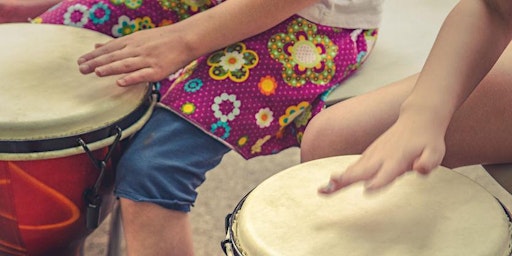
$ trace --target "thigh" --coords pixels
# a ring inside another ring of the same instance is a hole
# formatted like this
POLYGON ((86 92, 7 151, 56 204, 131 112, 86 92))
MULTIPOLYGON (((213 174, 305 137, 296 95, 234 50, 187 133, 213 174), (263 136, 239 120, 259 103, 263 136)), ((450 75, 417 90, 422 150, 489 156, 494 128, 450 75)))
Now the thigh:
POLYGON ((301 146, 301 153, 303 162, 319 158, 337 155, 359 154, 394 122, 398 117, 400 106, 409 93, 418 76, 414 75, 383 87, 374 91, 355 97, 346 100, 336 104, 322 111, 308 125, 301 146))
POLYGON ((501 163, 512 162, 512 121, 512 47, 509 46, 497 63, 471 95, 455 113, 447 132, 446 137, 447 152, 444 161, 445 166, 454 167, 471 164, 492 163, 501 163))
MULTIPOLYGON (((497 63, 474 91, 455 113, 445 136, 447 152, 442 164, 451 168, 474 164, 491 164, 512 162, 512 130, 512 65, 512 47, 509 46, 497 63)), ((304 161, 335 155, 360 154, 397 119, 401 104, 414 86, 417 76, 415 75, 363 95, 358 96, 339 103, 326 109, 313 119, 309 124, 301 146, 302 156, 304 161)))

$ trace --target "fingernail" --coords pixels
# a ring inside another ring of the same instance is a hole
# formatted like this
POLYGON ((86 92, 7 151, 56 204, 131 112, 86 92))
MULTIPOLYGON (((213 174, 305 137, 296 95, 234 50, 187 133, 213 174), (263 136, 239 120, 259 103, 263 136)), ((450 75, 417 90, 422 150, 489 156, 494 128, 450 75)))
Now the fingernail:
POLYGON ((90 69, 89 65, 83 64, 81 65, 79 65, 79 70, 83 73, 87 73, 91 71, 88 69, 90 69))
POLYGON ((81 64, 85 62, 87 60, 84 58, 79 58, 77 62, 79 64, 81 64))
POLYGON ((103 76, 103 72, 101 68, 96 68, 94 71, 97 76, 102 77, 103 76))
POLYGON ((381 188, 374 183, 375 182, 371 182, 367 184, 365 184, 365 191, 370 193, 373 192, 377 191, 381 188))
POLYGON ((329 181, 329 183, 320 189, 322 193, 332 193, 334 190, 335 189, 335 185, 333 181, 329 181))
POLYGON ((126 80, 124 79, 121 79, 117 80, 118 85, 121 86, 126 86, 127 84, 126 80))

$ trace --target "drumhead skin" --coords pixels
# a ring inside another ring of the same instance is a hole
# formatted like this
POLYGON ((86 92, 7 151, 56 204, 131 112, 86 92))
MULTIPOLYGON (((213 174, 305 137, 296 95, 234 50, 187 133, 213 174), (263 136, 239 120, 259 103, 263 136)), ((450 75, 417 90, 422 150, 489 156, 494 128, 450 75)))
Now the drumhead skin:
MULTIPOLYGON (((0 108, 2 112, 0 116, 0 154, 19 153, 31 153, 22 151, 27 146, 21 142, 30 141, 45 143, 49 140, 83 135, 113 124, 135 111, 147 100, 149 88, 148 83, 123 88, 116 85, 117 76, 100 78, 93 74, 83 75, 78 71, 77 59, 82 55, 92 50, 95 44, 109 41, 110 37, 94 31, 59 25, 25 24, 1 24, 0 31, 2 38, 0 42, 0 91, 0 108), (10 147, 6 147, 7 142, 10 147)), ((47 144, 59 144, 50 140, 47 144)))
POLYGON ((412 255, 439 256, 470 255, 475 256, 510 255, 510 223, 507 215, 501 205, 491 194, 468 178, 446 168, 438 168, 426 177, 413 172, 405 174, 384 190, 370 194, 365 193, 361 183, 353 185, 332 196, 327 197, 317 194, 317 188, 326 183, 332 173, 342 171, 360 156, 341 156, 312 161, 290 168, 267 179, 253 190, 241 204, 241 208, 233 215, 230 229, 236 248, 244 255, 291 255, 295 256, 306 255, 368 255, 407 256, 412 255))

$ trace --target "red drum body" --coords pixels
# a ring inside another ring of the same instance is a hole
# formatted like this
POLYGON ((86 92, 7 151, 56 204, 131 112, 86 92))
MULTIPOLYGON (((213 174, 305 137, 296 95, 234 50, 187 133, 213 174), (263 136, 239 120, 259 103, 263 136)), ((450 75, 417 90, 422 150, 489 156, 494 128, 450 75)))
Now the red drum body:
POLYGON ((42 255, 63 256, 78 255, 87 236, 110 212, 114 199, 112 191, 115 177, 115 167, 123 148, 124 139, 130 136, 143 126, 151 114, 155 101, 148 83, 125 88, 118 87, 114 81, 119 77, 99 78, 93 75, 85 76, 79 73, 76 61, 78 57, 93 48, 94 44, 109 41, 109 37, 93 31, 58 25, 5 24, 0 26, 2 37, 0 44, 0 76, 3 80, 0 84, 0 195, 0 255, 42 255))
MULTIPOLYGON (((99 170, 94 167, 87 154, 81 154, 61 158, 27 161, 0 161, 0 229, 0 255, 5 252, 9 255, 76 255, 86 237, 93 230, 86 228, 85 214, 87 205, 84 199, 85 190, 92 187, 95 183, 99 175, 99 170)), ((112 190, 114 171, 109 167, 103 180, 101 195, 102 199, 101 220, 107 215, 113 203, 112 190)), ((94 153, 100 158, 107 150, 100 150, 94 153)))

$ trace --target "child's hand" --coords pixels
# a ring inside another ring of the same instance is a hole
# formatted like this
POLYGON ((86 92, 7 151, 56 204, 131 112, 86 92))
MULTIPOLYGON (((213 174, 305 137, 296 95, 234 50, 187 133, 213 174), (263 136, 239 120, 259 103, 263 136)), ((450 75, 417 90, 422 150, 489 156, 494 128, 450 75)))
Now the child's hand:
POLYGON ((367 190, 373 190, 381 188, 389 184, 395 179, 406 172, 411 170, 415 170, 422 174, 428 174, 435 168, 440 165, 445 153, 444 134, 445 131, 436 126, 434 119, 424 118, 420 116, 412 116, 410 117, 400 117, 398 121, 367 148, 360 158, 356 162, 349 166, 343 174, 338 176, 332 176, 328 185, 319 189, 319 193, 326 194, 331 194, 343 188, 360 181, 364 181, 367 190))
POLYGON ((78 60, 80 73, 87 74, 94 72, 101 77, 113 75, 125 74, 116 82, 121 86, 127 86, 137 84, 143 82, 155 82, 163 79, 175 72, 193 60, 189 53, 185 48, 183 41, 176 30, 171 28, 172 26, 140 31, 120 38, 114 39, 104 44, 97 44, 96 49, 82 56, 78 60))

